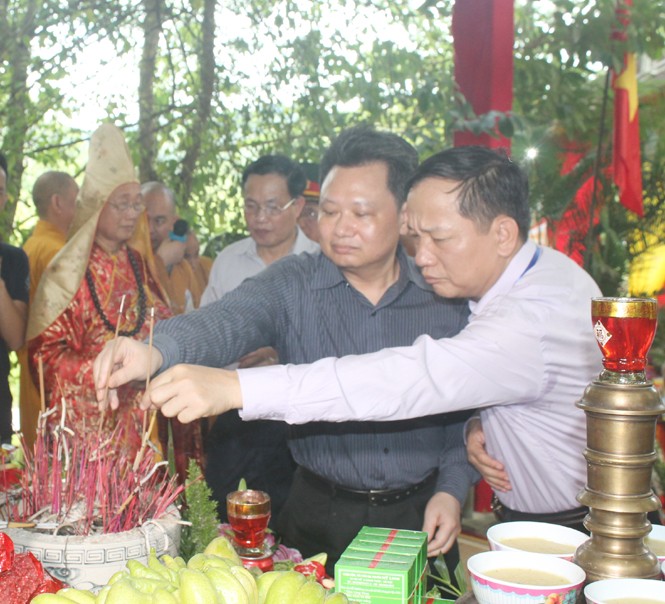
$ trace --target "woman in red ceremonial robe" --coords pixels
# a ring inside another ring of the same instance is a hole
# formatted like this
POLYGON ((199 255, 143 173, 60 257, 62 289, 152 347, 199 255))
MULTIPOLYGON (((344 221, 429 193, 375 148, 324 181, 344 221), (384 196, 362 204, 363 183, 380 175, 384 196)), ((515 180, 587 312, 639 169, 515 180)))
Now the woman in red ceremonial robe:
MULTIPOLYGON (((141 193, 129 152, 121 132, 111 124, 104 124, 93 134, 84 182, 79 194, 76 213, 67 243, 45 271, 31 308, 28 332, 30 357, 35 375, 41 356, 48 408, 59 407, 66 410, 66 425, 79 435, 96 434, 100 424, 100 412, 97 407, 92 374, 92 363, 106 342, 114 337, 119 320, 121 334, 137 338, 148 338, 151 311, 154 307, 155 320, 169 316, 170 312, 144 258, 133 244, 141 239, 134 232, 146 234, 145 229, 136 227, 144 220, 141 193), (120 306, 124 296, 124 309, 120 316, 120 306)), ((113 443, 130 455, 136 454, 141 442, 143 415, 135 405, 128 404, 113 416, 108 412, 104 418, 101 438, 106 439, 116 427, 121 440, 113 443)), ((129 386, 118 392, 123 399, 138 402, 143 391, 129 386)), ((61 414, 59 410, 48 417, 51 426, 60 421, 61 414)))

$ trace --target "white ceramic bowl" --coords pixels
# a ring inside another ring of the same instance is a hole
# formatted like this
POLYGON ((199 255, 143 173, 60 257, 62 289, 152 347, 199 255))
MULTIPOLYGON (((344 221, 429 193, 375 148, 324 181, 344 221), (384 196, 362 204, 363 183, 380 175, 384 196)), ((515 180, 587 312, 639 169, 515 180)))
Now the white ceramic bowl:
POLYGON ((50 574, 75 588, 96 591, 108 582, 110 578, 115 572, 125 569, 128 559, 135 559, 147 565, 150 548, 155 548, 158 557, 166 553, 172 556, 178 555, 181 529, 179 512, 174 507, 163 518, 146 522, 142 527, 119 533, 85 536, 70 536, 45 534, 28 529, 3 529, 12 539, 17 553, 32 552, 50 574))
POLYGON ((533 551, 507 544, 503 541, 514 538, 541 538, 552 542, 569 546, 567 553, 553 554, 545 554, 572 561, 576 549, 590 537, 584 533, 571 528, 549 523, 522 521, 506 522, 494 525, 487 530, 487 537, 492 551, 533 551))
POLYGON ((619 579, 611 579, 601 580, 591 583, 584 588, 584 594, 587 604, 604 604, 605 602, 623 599, 634 602, 653 600, 665 603, 665 582, 658 580, 621 578, 619 579))
POLYGON ((665 561, 665 526, 661 525, 652 525, 652 529, 645 539, 645 544, 651 549, 658 559, 661 564, 665 561))
POLYGON ((471 584, 475 597, 479 604, 540 604, 552 602, 559 604, 574 604, 580 595, 586 576, 584 570, 572 562, 548 555, 513 551, 488 551, 471 556, 467 563, 471 584), (506 568, 531 569, 560 576, 565 581, 560 584, 544 586, 513 583, 489 577, 485 572, 506 568))

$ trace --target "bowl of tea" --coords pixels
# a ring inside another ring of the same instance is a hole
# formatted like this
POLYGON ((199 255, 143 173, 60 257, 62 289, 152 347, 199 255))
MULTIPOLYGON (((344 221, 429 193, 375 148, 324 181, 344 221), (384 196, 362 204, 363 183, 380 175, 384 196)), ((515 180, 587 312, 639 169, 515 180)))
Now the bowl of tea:
POLYGON ((489 528, 487 532, 487 537, 491 550, 498 551, 520 551, 544 554, 572 561, 577 548, 590 537, 584 533, 571 528, 548 523, 525 521, 516 521, 497 524, 489 528))
POLYGON ((584 588, 584 594, 587 604, 665 604, 665 582, 659 580, 643 579, 619 578, 601 580, 591 583, 584 588))
POLYGON ((514 551, 489 551, 473 555, 466 561, 474 595, 479 604, 542 604, 546 602, 576 602, 581 593, 586 576, 584 570, 572 562, 549 555, 514 551))
POLYGON ((652 525, 652 529, 645 539, 645 544, 657 557, 661 565, 665 560, 665 526, 661 525, 652 525))

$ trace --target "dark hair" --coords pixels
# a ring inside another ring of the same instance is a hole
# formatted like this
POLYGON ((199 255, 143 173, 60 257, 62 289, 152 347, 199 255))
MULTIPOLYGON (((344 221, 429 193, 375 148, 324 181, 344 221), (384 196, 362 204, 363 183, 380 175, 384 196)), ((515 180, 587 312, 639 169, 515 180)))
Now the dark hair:
POLYGON ((243 188, 249 176, 253 174, 260 175, 275 173, 283 176, 286 180, 289 193, 292 197, 297 197, 302 195, 306 185, 306 177, 301 167, 286 156, 280 155, 265 155, 248 165, 242 173, 241 182, 243 188))
POLYGON ((414 147, 398 135, 383 131, 378 131, 368 125, 360 125, 345 130, 334 140, 322 159, 320 170, 320 182, 322 186, 329 172, 336 166, 351 167, 360 166, 376 162, 384 162, 388 169, 388 187, 400 207, 404 202, 408 191, 408 182, 418 164, 418 154, 414 147))
POLYGON ((5 176, 7 179, 8 177, 8 165, 6 157, 1 151, 0 154, 0 169, 4 170, 5 176))
POLYGON ((430 157, 419 166, 409 183, 409 189, 428 178, 440 178, 459 183, 454 190, 458 191, 458 206, 460 215, 471 220, 484 230, 488 229, 493 220, 500 215, 505 215, 514 219, 518 226, 521 240, 526 241, 531 221, 528 197, 528 181, 525 173, 503 153, 497 152, 481 146, 463 146, 445 150, 430 157))

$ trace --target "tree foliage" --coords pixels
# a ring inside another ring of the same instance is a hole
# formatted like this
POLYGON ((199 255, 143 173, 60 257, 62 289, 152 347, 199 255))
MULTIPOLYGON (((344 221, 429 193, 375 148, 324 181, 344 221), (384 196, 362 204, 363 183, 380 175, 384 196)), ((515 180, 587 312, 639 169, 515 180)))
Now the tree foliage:
MULTIPOLYGON (((452 3, 447 0, 327 0, 251 0, 144 0, 136 2, 0 0, 0 146, 10 159, 10 203, 1 232, 20 242, 32 223, 23 169, 27 164, 82 171, 82 145, 90 134, 74 121, 79 109, 101 103, 104 117, 124 127, 142 179, 161 179, 175 190, 180 213, 199 228, 204 240, 220 245, 244 232, 238 201, 238 175, 247 162, 266 152, 283 152, 301 161, 316 163, 332 137, 343 127, 365 121, 406 135, 424 157, 450 143, 454 128, 489 129, 497 116, 476 116, 454 86, 451 28, 452 3), (128 65, 125 89, 87 99, 68 87, 68 75, 89 62, 95 52, 101 67, 120 58, 128 65)), ((612 40, 617 25, 614 0, 515 0, 515 99, 512 114, 500 116, 502 131, 512 136, 514 156, 521 160, 527 148, 539 148, 538 159, 529 164, 535 214, 558 218, 570 199, 580 176, 560 177, 560 140, 575 140, 588 148, 587 166, 594 164, 597 151, 607 160, 609 138, 598 144, 606 69, 617 64, 627 49, 661 59, 665 36, 665 8, 660 2, 634 0, 627 41, 612 40)), ((646 159, 660 175, 664 127, 662 86, 641 109, 646 159)), ((616 205, 608 202, 603 227, 613 230, 627 259, 630 222, 616 205)), ((611 116, 605 113, 605 133, 609 132, 611 116)))

